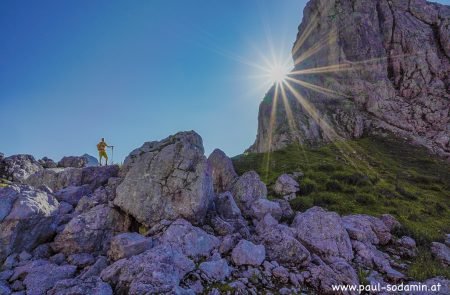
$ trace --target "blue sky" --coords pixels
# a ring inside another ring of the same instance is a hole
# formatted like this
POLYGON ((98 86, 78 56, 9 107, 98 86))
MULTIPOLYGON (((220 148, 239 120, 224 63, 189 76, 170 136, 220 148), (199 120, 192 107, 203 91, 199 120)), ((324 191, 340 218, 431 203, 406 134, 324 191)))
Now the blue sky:
POLYGON ((38 158, 46 156, 59 160, 64 155, 96 154, 96 144, 101 137, 105 137, 108 143, 115 145, 115 160, 122 160, 132 150, 146 141, 157 140, 182 130, 195 130, 202 136, 207 154, 217 147, 232 156, 242 153, 254 140, 256 135, 258 106, 267 89, 260 81, 248 78, 256 72, 247 62, 260 63, 257 51, 270 55, 272 43, 276 52, 288 57, 302 17, 305 0, 237 0, 215 1, 207 0, 185 1, 180 0, 126 1, 47 1, 11 1, 0 2, 0 124, 2 132, 0 139, 0 151, 6 154, 29 153, 38 158))

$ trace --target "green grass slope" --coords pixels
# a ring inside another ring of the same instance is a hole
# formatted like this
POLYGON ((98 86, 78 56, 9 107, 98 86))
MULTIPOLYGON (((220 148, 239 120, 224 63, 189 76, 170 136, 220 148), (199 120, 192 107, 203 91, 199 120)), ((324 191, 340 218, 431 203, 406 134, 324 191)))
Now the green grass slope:
POLYGON ((385 213, 393 214, 405 227, 398 235, 411 235, 418 243, 421 253, 410 267, 410 276, 421 279, 436 275, 450 276, 450 271, 446 270, 431 258, 428 248, 431 241, 441 241, 446 233, 450 233, 450 164, 430 155, 425 150, 411 145, 397 138, 387 136, 385 137, 369 137, 357 140, 341 142, 315 148, 293 145, 276 152, 260 154, 244 154, 232 159, 238 174, 251 170, 257 171, 269 189, 281 173, 303 171, 304 177, 299 180, 301 190, 296 199, 290 202, 294 210, 303 211, 313 206, 320 206, 344 215, 356 213, 378 216, 385 213))

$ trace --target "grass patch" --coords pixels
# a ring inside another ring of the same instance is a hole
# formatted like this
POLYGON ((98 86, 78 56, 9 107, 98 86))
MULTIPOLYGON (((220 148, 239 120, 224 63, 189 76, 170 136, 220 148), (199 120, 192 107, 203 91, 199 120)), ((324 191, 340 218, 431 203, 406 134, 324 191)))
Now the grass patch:
MULTIPOLYGON (((387 213, 394 215, 403 225, 408 234, 413 237, 424 252, 422 255, 429 255, 428 245, 432 241, 442 241, 445 234, 450 232, 450 210, 449 206, 450 186, 450 164, 438 158, 429 155, 425 149, 413 146, 398 138, 389 136, 385 137, 371 137, 336 143, 314 148, 296 145, 289 146, 281 151, 260 154, 252 153, 234 157, 233 162, 239 175, 252 169, 258 172, 264 182, 269 186, 273 185, 279 175, 289 172, 301 171, 305 174, 300 183, 300 191, 297 198, 290 202, 294 210, 302 211, 317 205, 342 214, 356 213, 377 216, 387 213)), ((434 268, 430 267, 425 273, 431 274, 434 268)), ((410 270, 420 277, 417 270, 410 270)))
POLYGON ((441 276, 448 278, 450 278, 450 268, 443 267, 442 264, 433 257, 428 249, 419 248, 419 254, 412 262, 408 270, 407 274, 411 277, 421 281, 425 280, 432 277, 441 276))

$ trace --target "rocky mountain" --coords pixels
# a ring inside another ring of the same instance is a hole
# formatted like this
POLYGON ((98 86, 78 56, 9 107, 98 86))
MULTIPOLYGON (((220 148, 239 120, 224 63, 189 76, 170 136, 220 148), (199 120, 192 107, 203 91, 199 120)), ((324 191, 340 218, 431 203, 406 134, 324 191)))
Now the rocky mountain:
POLYGON ((420 0, 312 0, 307 5, 292 52, 295 67, 284 84, 272 87, 259 107, 257 139, 248 151, 262 152, 280 149, 291 143, 297 143, 314 145, 342 139, 358 138, 369 134, 389 132, 428 148, 432 152, 450 160, 450 126, 449 122, 450 94, 450 7, 420 0))
MULTIPOLYGON (((377 217, 360 214, 341 215, 316 206, 302 212, 294 212, 287 199, 301 189, 296 179, 301 173, 282 174, 277 180, 274 189, 279 198, 268 197, 268 189, 256 172, 250 170, 238 176, 231 160, 220 150, 214 151, 208 159, 204 154, 202 138, 194 131, 177 133, 160 141, 148 142, 130 153, 122 166, 47 168, 38 165, 32 156, 8 156, 6 172, 15 175, 0 191, 0 294, 216 294, 336 294, 333 285, 368 283, 384 286, 390 283, 418 284, 405 274, 410 262, 418 253, 416 241, 407 235, 399 235, 402 226, 392 215, 386 214, 377 217)), ((443 268, 449 266, 450 245, 448 240, 432 243, 431 250, 443 268)), ((450 281, 442 276, 420 282, 426 285, 441 284, 440 291, 432 294, 449 294, 450 281)), ((346 291, 341 294, 357 294, 357 291, 346 291)))

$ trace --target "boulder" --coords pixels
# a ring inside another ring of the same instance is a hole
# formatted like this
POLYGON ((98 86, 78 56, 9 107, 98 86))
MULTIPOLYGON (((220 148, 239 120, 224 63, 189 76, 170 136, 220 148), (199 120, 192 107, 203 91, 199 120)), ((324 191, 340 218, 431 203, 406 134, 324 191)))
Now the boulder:
MULTIPOLYGON (((332 286, 343 285, 359 285, 358 277, 355 271, 348 262, 341 258, 336 258, 332 263, 327 264, 314 254, 313 259, 311 264, 307 268, 309 275, 305 278, 305 282, 319 292, 319 294, 336 294, 332 286)), ((345 294, 359 294, 355 292, 344 293, 345 294)))
POLYGON ((108 252, 108 256, 112 261, 116 261, 123 258, 128 258, 132 256, 140 254, 148 250, 153 246, 153 242, 151 238, 147 238, 137 233, 122 233, 112 238, 110 248, 108 252))
POLYGON ((0 281, 0 294, 3 295, 8 295, 12 293, 12 292, 9 285, 6 282, 0 281))
POLYGON ((85 168, 86 167, 94 167, 99 166, 99 163, 97 158, 88 154, 85 154, 81 156, 81 157, 85 158, 86 162, 85 168))
POLYGON ((55 162, 51 159, 47 157, 43 157, 42 159, 38 160, 39 164, 44 168, 57 168, 57 163, 55 162))
POLYGON ((117 188, 114 203, 141 223, 151 228, 163 219, 174 220, 182 218, 196 224, 202 223, 213 200, 214 194, 210 168, 205 157, 201 137, 192 131, 178 133, 159 142, 147 142, 140 148, 132 152, 126 159, 123 166, 124 180, 117 188))
POLYGON ((109 179, 117 176, 120 168, 116 165, 111 165, 109 166, 78 168, 66 168, 44 169, 30 176, 25 182, 30 185, 37 187, 44 185, 49 187, 53 191, 58 191, 70 186, 77 187, 85 185, 92 191, 99 187, 107 184, 109 179))
POLYGON ((299 183, 290 176, 290 175, 286 174, 282 174, 282 175, 278 177, 273 187, 273 191, 279 196, 283 197, 288 195, 295 194, 299 191, 299 187, 300 187, 299 183))
POLYGON ((394 240, 391 247, 387 248, 388 251, 393 254, 401 257, 408 258, 412 258, 416 256, 418 252, 418 249, 417 249, 415 240, 410 237, 404 236, 402 237, 394 240))
POLYGON ((89 188, 93 191, 98 188, 107 184, 109 180, 118 176, 120 169, 118 165, 107 165, 109 166, 93 167, 87 167, 82 169, 82 174, 81 183, 84 185, 89 185, 89 188))
POLYGON ((89 253, 78 253, 70 255, 67 258, 68 263, 72 265, 74 265, 81 269, 86 267, 95 263, 95 259, 93 255, 89 253))
POLYGON ((262 230, 260 230, 260 241, 265 247, 267 258, 272 261, 276 261, 282 265, 293 266, 306 266, 310 261, 310 253, 294 236, 293 230, 285 225, 276 224, 267 226, 262 230))
POLYGON ((169 244, 180 249, 181 252, 185 255, 196 260, 210 256, 212 251, 220 246, 220 241, 214 236, 207 233, 203 230, 197 227, 192 226, 188 221, 179 218, 168 227, 161 237, 160 241, 164 244, 169 244))
POLYGON ((258 199, 251 204, 250 209, 250 213, 251 217, 256 218, 254 219, 260 220, 267 214, 273 215, 271 216, 275 218, 275 219, 280 220, 283 215, 283 211, 280 207, 279 203, 271 201, 267 199, 258 199))
POLYGON ((344 216, 342 219, 345 228, 349 234, 352 239, 360 241, 364 243, 370 243, 376 245, 385 245, 391 241, 392 236, 388 228, 383 221, 375 217, 366 215, 361 215, 354 215, 344 216))
POLYGON ((110 285, 104 282, 98 277, 92 277, 84 280, 76 279, 67 279, 59 281, 55 284, 56 285, 45 294, 49 295, 104 295, 112 295, 113 293, 112 289, 110 285))
POLYGON ((86 166, 87 162, 86 158, 82 157, 74 156, 64 156, 58 163, 58 167, 65 168, 70 168, 68 167, 77 168, 82 168, 86 166))
POLYGON ((101 276, 102 280, 111 284, 114 288, 115 294, 128 294, 132 295, 145 294, 168 293, 173 294, 178 289, 181 279, 189 272, 195 269, 195 264, 176 248, 166 244, 162 244, 151 249, 141 254, 132 257, 128 259, 122 259, 117 261, 102 271, 101 276))
POLYGON ((130 225, 130 220, 115 209, 111 208, 106 205, 99 205, 75 217, 65 226, 64 230, 57 235, 52 246, 55 251, 67 254, 80 253, 86 252, 93 253, 97 252, 106 253, 109 247, 112 237, 119 233, 127 231, 130 225))
POLYGON ((350 261, 353 257, 352 245, 348 234, 344 227, 342 220, 337 213, 327 211, 319 207, 313 207, 302 213, 298 213, 295 218, 292 225, 295 231, 297 239, 311 251, 319 255, 321 258, 326 260, 331 257, 340 257, 348 261, 350 261))
POLYGON ((39 162, 35 160, 34 156, 24 154, 20 154, 4 158, 2 162, 4 167, 5 173, 8 179, 15 182, 23 182, 31 175, 43 169, 39 162))
POLYGON ((253 171, 249 171, 240 176, 233 185, 231 191, 239 208, 245 216, 251 216, 251 206, 256 200, 261 199, 267 199, 267 190, 266 186, 260 179, 259 175, 253 171))
POLYGON ((229 277, 231 274, 231 269, 225 259, 221 259, 217 260, 204 262, 199 265, 199 268, 210 280, 215 281, 222 281, 229 277))
POLYGON ((434 257, 441 262, 444 266, 449 267, 450 265, 450 248, 445 245, 446 244, 435 242, 434 241, 431 245, 431 251, 434 257))
POLYGON ((224 219, 235 219, 240 218, 242 217, 241 212, 234 199, 232 194, 229 192, 219 194, 215 199, 214 202, 216 211, 219 216, 224 219))
POLYGON ((224 192, 230 190, 234 182, 238 177, 237 173, 235 172, 233 164, 230 158, 228 158, 224 152, 219 149, 215 149, 208 158, 208 162, 211 166, 213 182, 215 192, 218 193, 224 192))
POLYGON ((373 244, 369 243, 364 243, 360 241, 356 240, 352 240, 352 246, 355 253, 355 257, 354 261, 357 265, 361 265, 365 267, 370 269, 374 269, 384 274, 390 281, 397 282, 406 278, 403 274, 394 269, 391 265, 389 255, 377 249, 373 244))
POLYGON ((44 185, 48 187, 53 191, 57 191, 70 186, 81 186, 82 184, 81 177, 82 179, 82 170, 77 168, 68 168, 64 169, 60 168, 55 168, 53 169, 47 169, 41 170, 35 173, 28 178, 25 182, 27 184, 35 187, 39 187, 44 185))
POLYGON ((397 229, 401 227, 401 225, 392 215, 388 214, 383 214, 380 218, 380 220, 384 223, 387 228, 389 232, 391 232, 395 229, 397 229))
POLYGON ((238 266, 243 265, 260 266, 264 260, 266 256, 265 247, 262 245, 256 245, 249 241, 245 240, 241 240, 235 247, 232 251, 231 257, 234 264, 238 266))
POLYGON ((44 294, 56 284, 60 280, 71 278, 75 275, 77 266, 67 265, 60 266, 49 262, 45 260, 35 260, 25 265, 15 268, 13 276, 9 279, 12 281, 19 279, 23 279, 23 282, 27 290, 27 295, 39 295, 44 294))
POLYGON ((273 201, 278 203, 282 211, 282 218, 286 220, 291 220, 295 217, 295 213, 292 209, 289 203, 289 202, 284 199, 274 199, 273 201))
POLYGON ((73 206, 77 206, 78 203, 81 198, 91 193, 91 190, 89 189, 89 185, 85 185, 81 186, 70 186, 62 189, 58 191, 54 194, 57 199, 61 202, 65 202, 73 206))
POLYGON ((56 227, 53 223, 58 206, 58 201, 51 195, 44 191, 39 190, 26 185, 12 185, 6 188, 0 189, 0 262, 12 253, 24 250, 30 251, 39 244, 44 242, 54 234, 56 227))

